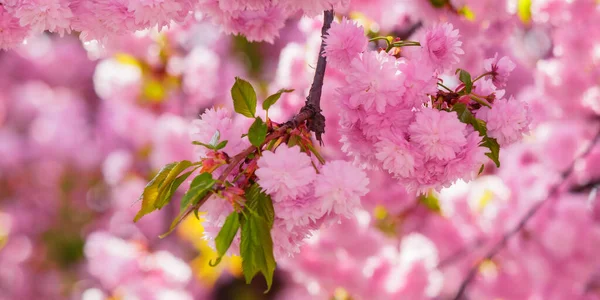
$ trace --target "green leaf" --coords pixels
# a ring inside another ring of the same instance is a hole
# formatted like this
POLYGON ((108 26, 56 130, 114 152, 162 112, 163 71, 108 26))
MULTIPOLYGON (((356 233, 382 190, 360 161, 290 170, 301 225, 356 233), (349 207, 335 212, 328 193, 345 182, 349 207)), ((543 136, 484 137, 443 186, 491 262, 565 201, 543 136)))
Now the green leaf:
POLYGON ((183 179, 176 177, 180 175, 179 174, 192 165, 191 161, 186 160, 177 162, 175 166, 171 169, 166 177, 163 182, 159 184, 159 194, 155 206, 157 209, 161 209, 165 205, 170 202, 171 198, 175 191, 179 186, 187 177, 186 175, 183 179))
POLYGON ((250 127, 248 133, 248 138, 252 145, 257 146, 255 147, 260 147, 265 140, 266 138, 268 128, 267 127, 266 123, 264 123, 260 117, 256 117, 255 121, 253 123, 250 127))
POLYGON ((473 85, 473 84, 470 73, 467 72, 467 71, 460 69, 459 68, 460 72, 459 77, 460 81, 464 83, 465 85, 465 90, 467 94, 471 93, 473 85))
POLYGON ((430 192, 425 195, 421 195, 419 198, 419 203, 423 204, 425 206, 432 211, 436 213, 441 213, 441 207, 438 198, 434 192, 430 192))
POLYGON ((136 222, 145 215, 154 211, 155 210, 160 209, 169 202, 174 190, 171 193, 171 189, 179 187, 172 184, 180 173, 193 164, 189 161, 186 160, 168 164, 160 170, 157 174, 146 186, 141 197, 142 199, 142 205, 140 210, 136 215, 133 222, 136 222))
POLYGON ((241 235, 240 254, 242 258, 242 269, 247 283, 249 284, 257 273, 262 273, 266 280, 268 288, 265 293, 269 291, 272 285, 274 272, 276 265, 273 253, 273 241, 270 233, 271 227, 263 218, 254 213, 247 213, 242 226, 241 235))
POLYGON ((234 102, 234 110, 238 113, 250 118, 254 118, 256 110, 257 99, 255 90, 250 83, 238 77, 235 78, 235 83, 231 89, 231 95, 234 102))
POLYGON ((205 172, 193 178, 189 189, 183 197, 181 201, 181 211, 185 210, 190 204, 193 205, 197 204, 199 200, 207 194, 212 188, 216 181, 212 178, 212 174, 205 172))
POLYGON ((476 118, 467 108, 466 104, 462 103, 455 103, 451 110, 457 112, 458 117, 461 122, 471 125, 475 130, 479 132, 480 136, 487 136, 487 130, 486 123, 482 120, 476 118))
POLYGON ((278 101, 283 93, 289 93, 294 91, 294 89, 280 89, 279 91, 271 95, 264 100, 262 106, 264 110, 267 110, 278 101))
POLYGON ((240 226, 239 218, 239 214, 234 211, 227 217, 223 226, 219 232, 215 239, 215 243, 217 251, 218 256, 214 262, 210 261, 209 265, 213 267, 219 264, 222 258, 230 247, 232 242, 236 235, 240 226))
POLYGON ((267 194, 262 191, 259 185, 255 183, 246 190, 245 193, 246 202, 245 206, 251 213, 255 214, 264 219, 271 228, 274 222, 274 210, 271 197, 267 194))
POLYGON ((500 150, 500 146, 495 138, 492 138, 485 136, 481 145, 490 149, 490 152, 484 154, 487 156, 495 163, 496 167, 500 167, 499 154, 500 150))
POLYGON ((487 128, 486 123, 482 120, 478 119, 468 110, 467 106, 463 103, 457 103, 452 107, 452 111, 457 112, 458 117, 460 121, 464 123, 469 124, 482 136, 482 141, 480 145, 489 149, 491 151, 485 154, 487 156, 495 163, 497 167, 500 167, 500 163, 499 158, 500 147, 496 139, 492 138, 487 135, 487 128))
POLYGON ((182 175, 178 177, 170 183, 168 189, 166 189, 162 194, 161 192, 161 197, 158 199, 163 199, 166 201, 161 207, 168 203, 171 199, 174 194, 179 187, 193 172, 196 168, 195 168, 191 171, 187 172, 182 175))
POLYGON ((207 144, 197 141, 192 141, 192 144, 197 145, 203 146, 209 149, 214 150, 215 147, 209 144, 207 144))
POLYGON ((479 175, 484 171, 485 165, 486 164, 482 164, 479 170, 477 175, 479 175))
POLYGON ((222 149, 227 145, 228 141, 226 139, 225 141, 221 141, 214 149, 215 150, 220 150, 222 149))

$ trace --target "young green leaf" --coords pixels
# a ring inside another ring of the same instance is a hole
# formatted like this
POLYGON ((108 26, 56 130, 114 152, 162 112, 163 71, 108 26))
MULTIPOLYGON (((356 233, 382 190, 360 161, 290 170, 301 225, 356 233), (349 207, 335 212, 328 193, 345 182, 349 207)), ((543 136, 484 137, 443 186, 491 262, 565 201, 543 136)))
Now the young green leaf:
POLYGON ((280 89, 279 91, 271 95, 264 100, 262 106, 264 110, 267 110, 278 101, 283 93, 289 93, 294 91, 294 89, 280 89))
POLYGON ((214 262, 211 260, 208 264, 213 267, 219 264, 225 254, 230 247, 232 242, 236 235, 240 226, 239 218, 239 214, 234 211, 227 217, 223 226, 219 232, 215 239, 215 243, 218 256, 214 262))
POLYGON ((242 258, 242 269, 247 283, 249 284, 258 272, 262 273, 266 280, 268 288, 265 293, 269 291, 272 285, 273 277, 276 266, 273 251, 273 241, 270 233, 271 227, 263 218, 254 213, 247 213, 243 223, 241 233, 240 254, 242 258))
POLYGON ((467 71, 460 69, 459 79, 461 82, 465 84, 465 90, 467 94, 471 93, 473 85, 473 84, 470 73, 467 72, 467 71))
POLYGON ((222 149, 227 145, 228 141, 226 139, 225 141, 221 141, 214 149, 215 150, 220 150, 222 149))
POLYGON ((181 184, 191 175, 196 168, 195 168, 191 171, 189 171, 185 173, 178 177, 169 184, 168 183, 168 188, 167 188, 162 192, 161 193, 159 197, 159 201, 164 201, 164 203, 157 204, 158 207, 160 205, 161 208, 168 203, 169 203, 172 198, 172 197, 181 184))
POLYGON ((238 113, 250 118, 254 118, 255 116, 257 100, 256 93, 254 89, 250 83, 236 76, 235 82, 231 90, 231 94, 234 104, 234 110, 238 113))
MULTIPOLYGON (((186 160, 169 164, 164 167, 159 172, 147 185, 144 190, 142 196, 142 207, 134 219, 134 222, 136 222, 145 215, 157 209, 160 209, 170 202, 172 196, 183 180, 177 177, 179 174, 192 165, 191 161, 186 160)), ((190 174, 182 176, 186 178, 190 174)))
POLYGON ((491 138, 487 136, 483 138, 483 143, 482 141, 481 145, 490 149, 490 152, 484 154, 487 156, 494 162, 497 167, 500 167, 499 154, 500 150, 500 146, 495 138, 491 138))
POLYGON ((137 222, 140 218, 149 213, 156 210, 156 203, 158 199, 160 189, 160 185, 165 179, 169 174, 169 173, 178 163, 170 163, 161 169, 157 174, 146 186, 141 197, 142 199, 142 203, 141 208, 134 218, 134 222, 137 222))
POLYGON ((266 138, 268 128, 267 127, 266 123, 264 123, 260 117, 256 117, 255 121, 253 123, 250 127, 248 133, 248 138, 251 144, 257 147, 260 147, 265 140, 266 138))
POLYGON ((257 215, 262 218, 266 221, 270 229, 273 225, 274 221, 274 210, 272 200, 270 196, 262 191, 259 185, 255 183, 251 186, 245 191, 246 204, 246 208, 252 213, 257 215))
POLYGON ((181 211, 185 210, 190 204, 194 205, 211 190, 216 181, 212 178, 212 174, 205 172, 195 177, 192 181, 189 189, 184 195, 181 201, 181 211))
POLYGON ((486 123, 482 120, 478 119, 468 110, 467 106, 463 103, 455 103, 451 110, 457 112, 458 117, 461 122, 471 125, 475 130, 479 132, 480 136, 486 136, 487 132, 486 123))
POLYGON ((163 181, 159 183, 159 191, 155 206, 157 209, 161 209, 165 205, 171 201, 171 197, 182 181, 176 179, 178 175, 193 164, 189 160, 183 160, 185 161, 176 162, 174 167, 168 172, 168 174, 163 181), (177 186, 172 185, 177 181, 178 182, 177 186), (171 191, 172 188, 176 189, 171 191))
POLYGON ((482 141, 480 146, 487 147, 491 151, 485 154, 497 165, 495 166, 500 167, 499 155, 500 147, 495 138, 490 138, 487 134, 487 127, 486 123, 482 120, 478 119, 470 112, 465 104, 461 103, 456 103, 451 110, 456 112, 460 121, 464 123, 469 124, 477 131, 478 131, 480 136, 482 136, 482 141))
POLYGON ((207 148, 208 149, 215 150, 215 147, 209 144, 207 144, 197 141, 192 141, 192 144, 197 145, 203 146, 207 148))

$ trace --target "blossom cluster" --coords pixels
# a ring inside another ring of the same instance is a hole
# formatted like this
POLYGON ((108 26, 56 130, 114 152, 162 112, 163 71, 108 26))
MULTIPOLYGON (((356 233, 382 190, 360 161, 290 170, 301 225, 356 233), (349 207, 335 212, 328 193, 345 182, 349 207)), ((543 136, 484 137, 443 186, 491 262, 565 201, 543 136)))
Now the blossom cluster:
MULTIPOLYGON (((313 232, 323 226, 336 222, 341 218, 350 218, 360 206, 360 197, 365 195, 368 191, 369 180, 364 172, 350 163, 342 160, 328 161, 323 165, 308 153, 302 150, 300 145, 282 144, 275 148, 263 151, 255 163, 256 183, 271 197, 275 215, 272 231, 275 257, 280 258, 288 257, 298 252, 305 239, 309 238, 313 232)), ((244 131, 243 124, 236 123, 230 111, 216 108, 208 110, 200 116, 200 120, 195 120, 191 133, 191 140, 207 144, 215 133, 219 131, 221 140, 228 140, 227 144, 222 150, 225 155, 232 157, 250 145, 247 138, 241 138, 244 131)), ((199 209, 205 212, 205 235, 210 241, 214 240, 224 224, 227 216, 244 205, 243 192, 245 180, 232 181, 235 186, 225 189, 221 197, 214 195, 199 209)), ((214 152, 202 146, 197 146, 199 158, 205 166, 210 165, 215 156, 214 152)), ((224 164, 214 171, 213 175, 219 175, 228 165, 224 164)), ((235 171, 227 176, 232 179, 243 173, 235 171)), ((234 242, 239 245, 239 234, 234 242)), ((232 253, 240 253, 232 248, 232 253)))
POLYGON ((334 23, 328 34, 324 55, 331 61, 333 66, 345 74, 345 81, 337 90, 336 100, 340 109, 343 150, 355 159, 358 165, 368 168, 383 169, 396 178, 411 191, 423 192, 448 186, 459 179, 471 179, 486 161, 486 139, 491 138, 501 146, 506 146, 521 139, 522 135, 528 132, 530 120, 527 104, 512 98, 501 98, 506 79, 515 66, 508 57, 495 57, 485 61, 486 73, 474 81, 462 69, 460 77, 461 83, 454 92, 440 83, 439 76, 459 63, 459 55, 464 54, 458 31, 448 22, 425 28, 417 33, 418 43, 400 41, 390 45, 402 47, 402 57, 397 57, 394 49, 388 51, 367 49, 367 42, 362 27, 345 20, 340 23, 334 23), (472 113, 478 118, 475 122, 483 122, 488 129, 480 129, 463 115, 472 113), (447 89, 438 91, 438 85, 447 89))
POLYGON ((80 37, 86 41, 94 40, 107 41, 117 36, 122 36, 139 30, 168 27, 174 23, 181 23, 194 18, 196 13, 211 18, 225 33, 244 34, 250 41, 266 41, 272 43, 284 26, 286 20, 299 12, 311 16, 316 15, 327 9, 341 9, 348 6, 348 0, 324 0, 306 1, 284 0, 273 1, 261 0, 204 0, 200 1, 184 0, 103 0, 82 1, 61 0, 17 0, 0 2, 0 49, 8 49, 18 45, 31 35, 48 31, 62 35, 80 31, 80 37))

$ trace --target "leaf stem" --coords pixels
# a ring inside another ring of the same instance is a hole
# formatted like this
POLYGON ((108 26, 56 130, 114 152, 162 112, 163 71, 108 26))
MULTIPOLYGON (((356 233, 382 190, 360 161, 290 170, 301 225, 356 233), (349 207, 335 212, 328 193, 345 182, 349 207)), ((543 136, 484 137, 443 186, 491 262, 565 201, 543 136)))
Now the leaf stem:
POLYGON ((472 94, 469 94, 469 97, 473 100, 480 104, 489 108, 491 108, 491 106, 486 100, 476 96, 472 94))
POLYGON ((455 92, 453 91, 449 88, 440 82, 437 82, 437 85, 445 89, 450 92, 455 92))

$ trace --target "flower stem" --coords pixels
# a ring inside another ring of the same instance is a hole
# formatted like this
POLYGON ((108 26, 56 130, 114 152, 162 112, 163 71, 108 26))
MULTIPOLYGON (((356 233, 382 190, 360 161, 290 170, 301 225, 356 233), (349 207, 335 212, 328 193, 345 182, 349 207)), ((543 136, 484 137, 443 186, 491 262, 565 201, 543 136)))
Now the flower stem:
POLYGON ((473 100, 480 104, 489 108, 491 108, 491 106, 486 100, 476 96, 472 94, 469 94, 469 97, 473 100))
POLYGON ((484 73, 475 78, 472 82, 474 83, 480 79, 488 75, 492 75, 494 73, 492 72, 488 72, 484 73))
POLYGON ((443 84, 439 82, 437 82, 437 85, 445 89, 450 92, 455 92, 453 91, 449 88, 443 84))

